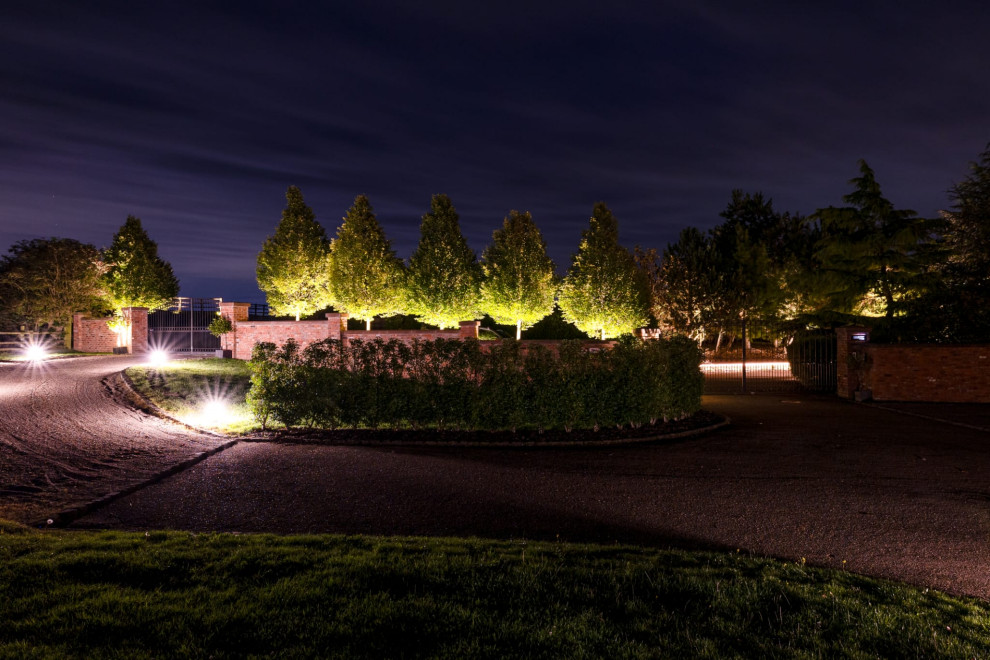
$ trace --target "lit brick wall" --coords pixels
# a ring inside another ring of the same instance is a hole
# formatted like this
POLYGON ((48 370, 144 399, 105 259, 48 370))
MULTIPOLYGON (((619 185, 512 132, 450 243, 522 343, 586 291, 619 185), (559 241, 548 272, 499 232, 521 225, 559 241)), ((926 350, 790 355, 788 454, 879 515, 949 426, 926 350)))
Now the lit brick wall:
POLYGON ((97 353, 104 352, 110 353, 117 344, 117 335, 108 327, 106 318, 95 319, 87 318, 82 314, 74 314, 73 319, 73 347, 76 351, 97 353))

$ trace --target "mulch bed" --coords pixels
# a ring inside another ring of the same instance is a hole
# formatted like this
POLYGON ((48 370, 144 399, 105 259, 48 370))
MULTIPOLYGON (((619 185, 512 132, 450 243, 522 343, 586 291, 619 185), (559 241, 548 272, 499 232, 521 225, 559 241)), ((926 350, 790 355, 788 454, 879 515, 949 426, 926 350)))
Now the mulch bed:
POLYGON ((725 416, 703 410, 687 418, 633 428, 626 426, 622 428, 576 429, 570 431, 554 430, 539 432, 535 430, 501 431, 469 431, 426 429, 357 429, 323 430, 304 429, 285 431, 255 433, 243 439, 252 441, 347 445, 377 444, 487 446, 496 445, 545 446, 611 444, 663 439, 667 437, 682 437, 695 431, 702 431, 726 423, 725 416))

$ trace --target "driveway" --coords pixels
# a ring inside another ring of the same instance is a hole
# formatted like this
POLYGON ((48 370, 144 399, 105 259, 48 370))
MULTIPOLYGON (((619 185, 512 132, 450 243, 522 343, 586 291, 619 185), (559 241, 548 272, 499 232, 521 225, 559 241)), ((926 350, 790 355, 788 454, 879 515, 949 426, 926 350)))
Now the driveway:
POLYGON ((31 524, 71 507, 82 505, 102 496, 142 483, 146 479, 222 443, 225 439, 200 433, 132 409, 123 397, 114 375, 139 360, 128 356, 53 359, 39 364, 0 362, 0 517, 31 524))
POLYGON ((934 587, 955 593, 990 597, 990 433, 895 411, 841 402, 830 397, 760 396, 706 396, 705 407, 732 417, 733 426, 705 436, 673 443, 594 449, 476 449, 339 447, 245 442, 75 521, 82 528, 222 530, 244 532, 446 535, 628 543, 728 550, 764 554, 934 587))

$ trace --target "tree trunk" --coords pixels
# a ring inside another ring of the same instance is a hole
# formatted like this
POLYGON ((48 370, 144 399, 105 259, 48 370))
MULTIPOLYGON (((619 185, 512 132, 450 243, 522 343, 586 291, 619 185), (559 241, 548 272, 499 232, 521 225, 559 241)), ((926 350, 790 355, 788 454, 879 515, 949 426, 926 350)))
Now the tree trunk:
POLYGON ((371 325, 372 321, 370 318, 366 320, 366 330, 369 331, 371 330, 371 325))
POLYGON ((516 340, 521 340, 521 320, 517 320, 516 325, 516 340))

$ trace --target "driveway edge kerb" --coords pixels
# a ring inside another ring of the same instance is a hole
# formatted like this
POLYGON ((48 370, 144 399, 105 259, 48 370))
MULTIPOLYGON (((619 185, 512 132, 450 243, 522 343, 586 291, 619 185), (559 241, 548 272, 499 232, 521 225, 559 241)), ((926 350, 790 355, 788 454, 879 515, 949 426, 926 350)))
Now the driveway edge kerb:
POLYGON ((632 445, 693 437, 719 429, 731 424, 731 419, 724 415, 717 415, 723 419, 715 423, 694 429, 669 433, 656 434, 633 438, 617 438, 601 440, 549 441, 507 441, 503 442, 487 441, 472 441, 358 440, 315 438, 304 438, 281 437, 264 438, 247 436, 240 439, 245 442, 322 446, 406 447, 490 448, 558 448, 632 445))
POLYGON ((990 433, 990 428, 946 419, 944 418, 911 411, 903 410, 893 407, 886 406, 881 403, 867 402, 860 402, 859 405, 888 411, 896 413, 947 424, 967 429, 990 433))
POLYGON ((111 493, 81 505, 58 512, 46 520, 35 523, 33 527, 64 527, 79 518, 107 504, 161 481, 237 444, 239 440, 235 439, 200 453, 188 459, 170 467, 141 482, 111 493))

